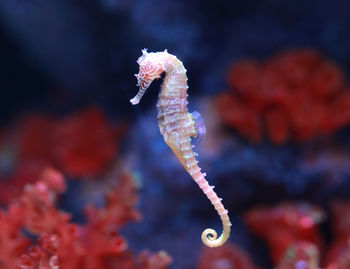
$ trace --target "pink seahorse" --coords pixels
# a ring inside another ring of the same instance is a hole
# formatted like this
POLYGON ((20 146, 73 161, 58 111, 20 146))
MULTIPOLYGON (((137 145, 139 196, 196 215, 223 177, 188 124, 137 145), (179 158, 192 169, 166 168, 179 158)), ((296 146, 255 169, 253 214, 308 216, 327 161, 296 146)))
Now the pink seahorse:
POLYGON ((193 150, 191 143, 191 137, 198 137, 205 133, 205 126, 198 112, 189 113, 187 109, 187 88, 188 90, 186 71, 181 61, 167 51, 152 53, 148 53, 145 48, 137 62, 139 65, 139 73, 135 75, 138 81, 139 90, 137 94, 130 102, 134 105, 138 104, 143 95, 154 79, 160 78, 161 73, 166 72, 164 80, 157 104, 158 114, 157 118, 161 134, 162 134, 166 143, 173 151, 186 170, 203 191, 214 206, 220 216, 223 226, 223 231, 219 239, 215 230, 211 229, 205 229, 202 234, 202 240, 204 244, 210 247, 217 247, 223 245, 228 239, 230 234, 231 224, 228 216, 228 212, 224 207, 221 200, 213 190, 214 186, 210 186, 205 178, 206 174, 201 172, 195 157, 198 156, 193 150))

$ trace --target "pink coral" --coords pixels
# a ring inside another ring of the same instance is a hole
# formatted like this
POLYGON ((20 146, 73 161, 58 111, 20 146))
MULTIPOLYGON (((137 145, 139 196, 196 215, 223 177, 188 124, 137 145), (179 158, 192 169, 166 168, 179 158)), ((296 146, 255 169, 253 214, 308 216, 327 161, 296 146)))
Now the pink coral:
POLYGON ((224 123, 234 128, 242 135, 255 143, 260 143, 266 134, 274 144, 280 145, 291 139, 298 142, 309 140, 319 135, 332 133, 350 123, 350 94, 344 73, 339 66, 323 57, 319 53, 312 50, 292 50, 278 54, 262 63, 252 60, 247 60, 235 63, 228 73, 228 84, 234 91, 230 90, 219 96, 215 102, 218 111, 224 123))

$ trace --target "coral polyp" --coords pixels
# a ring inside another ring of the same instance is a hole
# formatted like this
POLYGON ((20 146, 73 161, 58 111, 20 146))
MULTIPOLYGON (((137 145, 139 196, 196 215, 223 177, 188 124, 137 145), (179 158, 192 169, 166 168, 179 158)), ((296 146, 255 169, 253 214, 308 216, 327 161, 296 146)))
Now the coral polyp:
POLYGON ((162 134, 166 143, 173 151, 186 170, 203 191, 214 206, 220 216, 223 226, 223 232, 218 239, 217 234, 214 229, 206 229, 202 234, 202 240, 204 244, 210 247, 217 247, 223 245, 228 239, 230 234, 231 224, 228 216, 228 212, 224 207, 221 200, 213 190, 214 186, 210 186, 205 178, 206 174, 201 172, 196 159, 197 154, 193 151, 193 147, 191 143, 191 137, 199 138, 204 134, 206 129, 198 112, 189 113, 187 109, 187 88, 188 90, 186 71, 181 61, 174 56, 166 51, 153 53, 149 53, 144 49, 141 56, 138 60, 139 68, 139 72, 136 76, 138 81, 139 91, 135 97, 129 101, 134 105, 139 103, 143 95, 154 79, 160 78, 161 73, 166 72, 162 88, 159 97, 157 106, 158 112, 157 118, 161 134, 162 134))

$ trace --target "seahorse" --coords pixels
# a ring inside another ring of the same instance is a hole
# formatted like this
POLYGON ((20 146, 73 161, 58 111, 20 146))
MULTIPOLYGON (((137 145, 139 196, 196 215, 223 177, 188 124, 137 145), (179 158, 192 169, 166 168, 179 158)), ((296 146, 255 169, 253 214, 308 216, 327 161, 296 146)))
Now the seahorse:
POLYGON ((146 49, 142 49, 142 56, 136 61, 139 65, 139 73, 135 75, 137 79, 139 90, 135 97, 129 101, 134 105, 138 104, 153 80, 158 79, 163 72, 166 72, 159 96, 157 106, 157 117, 160 131, 167 145, 170 147, 186 170, 196 182, 213 205, 221 218, 223 229, 222 234, 218 238, 216 231, 212 229, 205 229, 202 234, 201 238, 204 244, 209 247, 217 247, 223 245, 230 236, 231 224, 228 214, 222 203, 222 199, 218 197, 214 190, 214 186, 209 186, 208 182, 205 178, 206 174, 202 173, 195 156, 199 155, 193 151, 194 146, 191 143, 191 137, 198 138, 206 132, 205 126, 201 117, 198 112, 189 113, 187 107, 188 88, 186 70, 181 61, 176 56, 169 53, 165 50, 161 52, 152 52, 148 53, 146 49))

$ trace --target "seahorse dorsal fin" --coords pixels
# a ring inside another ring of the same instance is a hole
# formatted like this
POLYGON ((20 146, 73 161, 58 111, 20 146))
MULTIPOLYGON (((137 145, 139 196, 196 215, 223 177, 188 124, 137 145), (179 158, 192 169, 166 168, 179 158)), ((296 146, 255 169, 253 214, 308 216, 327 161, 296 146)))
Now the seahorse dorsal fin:
POLYGON ((195 126, 197 133, 197 134, 196 138, 200 140, 201 140, 205 137, 206 133, 206 128, 204 120, 200 113, 198 111, 194 111, 191 113, 195 122, 195 126))

